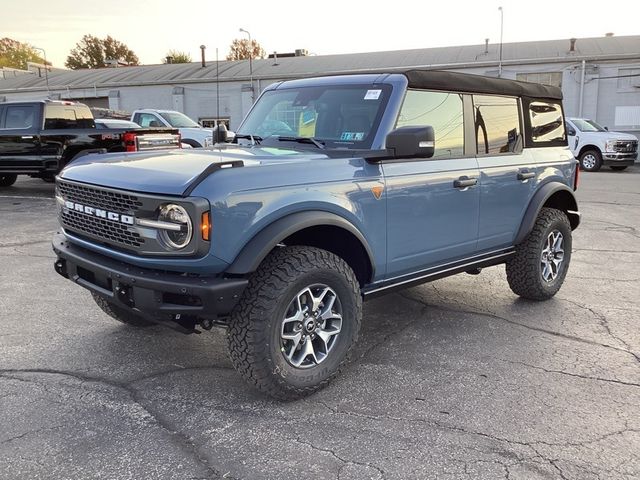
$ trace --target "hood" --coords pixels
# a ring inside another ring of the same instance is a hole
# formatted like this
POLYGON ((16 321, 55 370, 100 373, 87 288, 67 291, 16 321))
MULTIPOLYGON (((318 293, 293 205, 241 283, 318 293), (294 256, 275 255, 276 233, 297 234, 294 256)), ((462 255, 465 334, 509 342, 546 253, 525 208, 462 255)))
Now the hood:
POLYGON ((608 140, 638 140, 638 139, 635 135, 619 132, 610 131, 608 132, 599 132, 600 135, 605 136, 606 136, 608 140))
POLYGON ((60 174, 60 178, 96 185, 139 192, 160 194, 181 195, 198 176, 211 164, 242 160, 245 167, 258 167, 285 162, 304 162, 327 157, 321 153, 273 148, 246 148, 234 146, 227 146, 210 150, 171 150, 160 152, 93 154, 84 156, 70 163, 60 174))

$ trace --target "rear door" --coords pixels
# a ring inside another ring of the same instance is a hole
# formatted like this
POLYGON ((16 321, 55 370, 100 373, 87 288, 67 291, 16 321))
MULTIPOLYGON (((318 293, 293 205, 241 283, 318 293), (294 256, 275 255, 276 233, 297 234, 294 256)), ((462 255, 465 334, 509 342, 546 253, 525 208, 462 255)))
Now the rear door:
POLYGON ((13 171, 38 170, 40 162, 39 156, 39 145, 40 115, 41 103, 26 103, 24 104, 11 104, 3 106, 0 115, 0 168, 4 171, 13 171))
POLYGON ((415 159, 395 159, 382 165, 386 185, 387 203, 387 244, 388 278, 397 277, 466 257, 475 252, 478 229, 479 190, 477 183, 479 174, 475 157, 465 150, 464 118, 464 96, 456 93, 408 90, 396 126, 433 126, 435 134, 435 152, 433 158, 415 159))
POLYGON ((520 102, 518 98, 492 95, 473 95, 473 113, 478 165, 480 172, 480 213, 478 239, 478 252, 510 246, 520 225, 525 210, 533 194, 537 175, 537 169, 530 152, 523 150, 523 133, 520 102))

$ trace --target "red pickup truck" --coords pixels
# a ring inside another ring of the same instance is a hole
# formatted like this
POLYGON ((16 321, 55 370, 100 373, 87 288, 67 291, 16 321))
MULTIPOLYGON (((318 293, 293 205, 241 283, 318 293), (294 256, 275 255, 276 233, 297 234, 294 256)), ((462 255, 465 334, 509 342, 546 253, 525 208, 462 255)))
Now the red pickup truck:
POLYGON ((15 183, 17 176, 23 174, 51 181, 62 168, 80 154, 96 151, 105 152, 126 152, 175 148, 180 148, 180 135, 177 129, 163 128, 97 128, 91 112, 86 105, 73 102, 44 100, 38 101, 0 103, 0 187, 6 187, 15 183))

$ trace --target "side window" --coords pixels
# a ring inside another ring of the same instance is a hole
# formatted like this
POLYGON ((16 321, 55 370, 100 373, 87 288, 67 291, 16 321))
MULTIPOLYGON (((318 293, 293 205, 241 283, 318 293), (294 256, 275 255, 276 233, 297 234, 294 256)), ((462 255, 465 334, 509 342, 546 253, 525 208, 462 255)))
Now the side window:
POLYGON ((162 127, 164 126, 156 116, 152 114, 148 113, 140 113, 137 122, 141 127, 162 127))
POLYGON ((435 134, 435 151, 432 158, 437 159, 453 158, 463 156, 464 150, 464 128, 462 95, 455 93, 408 90, 395 128, 406 126, 432 126, 435 134))
POLYGON ((95 128, 95 124, 91 110, 87 106, 83 105, 74 106, 76 116, 78 128, 95 128))
POLYGON ((6 106, 5 123, 4 128, 11 129, 25 129, 32 128, 36 120, 36 111, 34 105, 15 105, 15 106, 6 106))
POLYGON ((476 135, 477 151, 479 155, 516 152, 522 147, 518 104, 517 98, 512 98, 492 96, 473 95, 474 111, 474 127, 476 135))
POLYGON ((44 129, 65 129, 78 128, 78 121, 75 110, 73 106, 59 105, 46 105, 45 110, 45 120, 44 129))
POLYGON ((529 113, 531 125, 531 138, 534 143, 547 142, 558 140, 565 140, 565 135, 562 111, 559 104, 536 101, 529 104, 529 113))

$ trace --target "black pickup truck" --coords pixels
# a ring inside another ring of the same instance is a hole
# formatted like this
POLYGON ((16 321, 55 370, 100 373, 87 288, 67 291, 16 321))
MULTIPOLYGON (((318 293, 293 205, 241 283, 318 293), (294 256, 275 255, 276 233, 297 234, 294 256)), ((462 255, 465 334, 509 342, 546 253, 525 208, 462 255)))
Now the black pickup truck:
POLYGON ((175 148, 180 148, 180 136, 177 129, 110 128, 97 129, 92 113, 86 105, 72 102, 44 100, 38 101, 0 103, 0 187, 6 187, 13 184, 19 174, 23 174, 52 181, 57 173, 68 163, 76 157, 91 151, 112 152, 126 152, 175 148))

